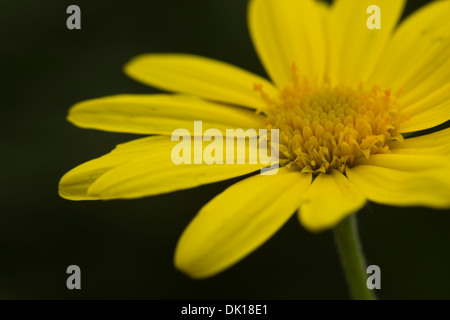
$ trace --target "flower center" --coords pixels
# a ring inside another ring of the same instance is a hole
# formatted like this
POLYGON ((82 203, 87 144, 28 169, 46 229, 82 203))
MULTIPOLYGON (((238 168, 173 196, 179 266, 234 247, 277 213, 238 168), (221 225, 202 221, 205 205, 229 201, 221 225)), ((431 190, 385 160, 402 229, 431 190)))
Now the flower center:
POLYGON ((269 97, 263 91, 261 86, 255 85, 255 90, 260 91, 268 106, 266 124, 268 129, 279 129, 279 149, 280 165, 289 167, 298 166, 302 172, 325 173, 334 168, 345 174, 346 167, 352 167, 359 158, 368 158, 373 154, 389 152, 389 143, 395 140, 403 141, 403 136, 397 132, 402 121, 407 120, 407 116, 400 113, 401 105, 396 101, 400 93, 392 94, 391 89, 382 90, 379 86, 375 86, 370 90, 365 90, 362 84, 356 89, 341 85, 332 87, 327 82, 319 86, 311 84, 305 79, 300 80, 293 66, 293 82, 285 86, 276 97, 269 97))

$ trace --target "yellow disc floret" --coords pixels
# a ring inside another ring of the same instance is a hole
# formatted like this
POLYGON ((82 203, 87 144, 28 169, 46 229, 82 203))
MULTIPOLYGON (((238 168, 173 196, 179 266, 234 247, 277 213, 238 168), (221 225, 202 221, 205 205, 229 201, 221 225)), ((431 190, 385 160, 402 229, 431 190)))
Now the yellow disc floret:
POLYGON ((384 90, 377 85, 367 91, 362 84, 356 89, 342 85, 332 86, 325 82, 321 86, 311 84, 305 79, 300 80, 293 67, 293 82, 282 89, 277 97, 269 97, 265 94, 260 86, 255 86, 256 91, 260 91, 268 105, 267 118, 267 129, 279 129, 279 142, 280 164, 289 167, 298 166, 302 172, 325 173, 333 168, 345 173, 346 167, 350 167, 360 158, 368 158, 373 154, 389 152, 389 143, 395 140, 403 140, 402 136, 397 132, 401 122, 406 120, 407 116, 400 112, 401 107, 397 100, 400 93, 394 95, 390 89, 384 90))

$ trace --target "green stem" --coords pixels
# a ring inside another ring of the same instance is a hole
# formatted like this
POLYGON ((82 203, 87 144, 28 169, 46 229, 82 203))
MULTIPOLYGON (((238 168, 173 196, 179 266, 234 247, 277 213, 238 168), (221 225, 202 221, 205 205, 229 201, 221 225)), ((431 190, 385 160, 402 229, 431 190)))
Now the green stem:
POLYGON ((363 255, 359 238, 357 227, 356 214, 353 214, 335 227, 334 231, 335 239, 341 259, 342 264, 350 290, 354 299, 359 300, 375 300, 376 298, 373 292, 366 286, 367 277, 366 270, 367 266, 363 255))

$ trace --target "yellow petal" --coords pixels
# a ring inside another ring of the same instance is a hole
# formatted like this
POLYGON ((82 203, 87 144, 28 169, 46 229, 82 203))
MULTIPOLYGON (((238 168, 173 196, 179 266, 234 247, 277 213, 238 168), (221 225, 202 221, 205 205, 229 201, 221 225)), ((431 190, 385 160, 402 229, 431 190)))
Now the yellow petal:
POLYGON ((446 155, 450 154, 450 128, 448 128, 443 130, 417 137, 406 139, 403 143, 396 141, 388 145, 393 153, 416 154, 425 154, 446 155))
POLYGON ((399 129, 400 133, 418 131, 434 127, 443 123, 450 119, 450 82, 448 84, 430 94, 425 94, 423 98, 408 107, 404 108, 403 112, 409 116, 409 120, 402 123, 399 129))
POLYGON ((450 48, 449 44, 450 36, 450 21, 448 17, 450 13, 450 1, 433 1, 411 15, 402 23, 395 33, 390 43, 384 52, 371 78, 371 83, 378 84, 396 89, 405 89, 400 101, 405 105, 410 105, 448 84, 450 76, 450 48))
POLYGON ((414 73, 408 81, 397 87, 404 89, 404 94, 400 97, 399 101, 403 106, 415 105, 416 109, 424 111, 432 105, 426 103, 430 100, 422 99, 432 95, 434 98, 439 95, 444 98, 440 103, 450 99, 449 89, 450 69, 450 59, 446 58, 450 56, 450 34, 445 40, 447 48, 443 49, 438 49, 433 57, 429 60, 427 65, 416 69, 414 73), (442 94, 444 89, 447 94, 444 97, 442 94), (415 103, 420 100, 422 104, 417 104, 415 103))
POLYGON ((348 168, 346 171, 348 178, 369 200, 383 204, 402 206, 427 206, 441 209, 450 207, 450 181, 448 177, 450 176, 450 166, 435 168, 431 167, 427 169, 416 171, 396 169, 371 165, 359 165, 352 168, 348 168))
POLYGON ((357 85, 368 78, 373 70, 391 35, 392 31, 396 25, 404 8, 405 0, 338 0, 333 3, 329 24, 330 59, 329 66, 330 78, 333 83, 338 83, 343 82, 348 85, 357 85), (369 29, 367 26, 367 21, 370 16, 367 12, 367 8, 372 5, 376 5, 380 7, 381 11, 381 29, 369 29))
POLYGON ((311 0, 298 1, 294 0, 252 0, 249 5, 249 11, 248 22, 253 43, 264 66, 273 81, 281 88, 292 81, 291 65, 295 64, 300 75, 308 76, 309 79, 322 80, 324 75, 326 58, 326 51, 324 27, 322 21, 323 8, 311 0))
POLYGON ((363 158, 356 161, 354 166, 365 165, 377 166, 405 171, 410 171, 414 172, 432 169, 440 170, 441 169, 445 171, 450 157, 443 155, 417 154, 402 154, 390 153, 386 154, 378 154, 372 155, 367 159, 363 158))
POLYGON ((146 84, 165 90, 176 92, 185 93, 212 100, 244 106, 256 109, 263 109, 266 105, 259 93, 254 90, 254 84, 261 84, 264 91, 272 96, 276 95, 276 91, 268 81, 256 75, 229 64, 211 59, 193 55, 181 54, 145 54, 137 57, 131 60, 125 67, 125 72, 131 77, 146 84))
POLYGON ((93 200, 100 199, 100 197, 88 194, 89 187, 101 176, 110 170, 127 162, 137 156, 157 150, 167 143, 167 138, 163 137, 149 137, 136 140, 123 144, 117 146, 113 151, 108 154, 80 165, 70 171, 63 176, 59 184, 59 193, 61 197, 71 200, 93 200))
POLYGON ((125 160, 119 157, 109 157, 106 160, 104 157, 89 161, 71 170, 62 177, 59 184, 59 195, 65 199, 78 201, 81 200, 98 200, 100 197, 95 197, 88 194, 87 191, 90 185, 103 174, 112 168, 128 160, 128 158, 125 160))
MULTIPOLYGON (((246 143, 246 153, 243 160, 244 164, 237 164, 238 152, 234 152, 234 159, 233 164, 226 164, 226 140, 223 138, 223 164, 206 164, 201 157, 202 153, 199 152, 201 163, 194 164, 196 150, 193 143, 191 143, 191 164, 175 164, 172 160, 172 152, 179 141, 171 141, 169 137, 165 137, 166 139, 158 149, 149 144, 148 151, 123 164, 112 169, 100 176, 88 189, 88 194, 101 199, 136 198, 171 192, 229 179, 253 172, 263 167, 260 163, 250 164, 249 158, 250 154, 255 154, 256 150, 252 148, 246 143)), ((203 149, 198 149, 202 152, 211 142, 203 142, 203 149)))
POLYGON ((160 134, 171 135, 174 130, 180 128, 185 128, 193 134, 193 125, 195 120, 202 120, 203 131, 213 127, 224 132, 229 128, 264 128, 264 120, 261 115, 257 115, 252 111, 242 108, 227 106, 199 99, 194 97, 178 95, 119 95, 84 101, 72 107, 67 119, 79 127, 97 129, 108 131, 142 134, 160 134))
POLYGON ((175 266, 193 278, 204 278, 218 273, 240 260, 261 245, 269 238, 284 224, 300 205, 302 195, 311 183, 311 175, 292 172, 282 167, 277 174, 265 176, 259 175, 251 177, 231 186, 203 207, 183 233, 178 243, 175 254, 175 266))
POLYGON ((328 39, 328 35, 326 31, 328 27, 328 21, 331 10, 331 6, 326 2, 320 1, 315 1, 319 14, 320 19, 324 29, 324 38, 326 42, 328 39))
POLYGON ((362 193, 342 174, 338 171, 333 169, 329 174, 319 174, 316 178, 313 183, 304 196, 304 201, 299 210, 299 218, 302 225, 310 231, 315 232, 334 227, 338 223, 347 216, 356 212, 365 205, 366 200, 362 193))

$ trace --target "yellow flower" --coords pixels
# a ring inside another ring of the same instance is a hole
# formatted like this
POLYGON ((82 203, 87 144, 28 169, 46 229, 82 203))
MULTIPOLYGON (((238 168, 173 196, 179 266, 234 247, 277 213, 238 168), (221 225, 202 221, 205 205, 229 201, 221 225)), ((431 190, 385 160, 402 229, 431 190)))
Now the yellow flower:
POLYGON ((266 241, 296 212, 303 226, 314 232, 333 227, 344 218, 358 211, 368 200, 395 206, 426 206, 437 208, 450 208, 450 128, 409 139, 405 134, 435 127, 450 119, 450 1, 436 1, 419 10, 396 27, 405 4, 403 0, 340 0, 331 6, 311 0, 252 0, 249 5, 248 20, 252 40, 271 81, 225 63, 197 56, 181 54, 151 54, 135 57, 124 69, 129 76, 151 86, 178 93, 147 95, 118 95, 82 102, 71 108, 68 119, 77 126, 109 131, 156 135, 119 145, 109 154, 81 165, 66 174, 60 182, 60 196, 73 200, 135 198, 165 193, 240 176, 260 170, 261 164, 175 165, 171 160, 171 150, 178 143, 169 137, 176 128, 193 129, 193 120, 203 120, 203 129, 216 128, 223 131, 228 128, 275 128, 280 130, 280 169, 276 175, 255 175, 233 185, 204 206, 181 236, 175 254, 175 266, 195 278, 211 276, 234 264, 266 241), (368 30, 366 8, 374 3, 382 9, 381 30, 368 30))

